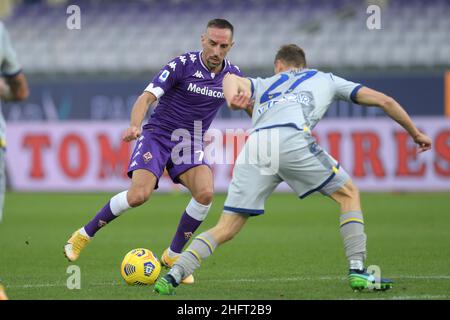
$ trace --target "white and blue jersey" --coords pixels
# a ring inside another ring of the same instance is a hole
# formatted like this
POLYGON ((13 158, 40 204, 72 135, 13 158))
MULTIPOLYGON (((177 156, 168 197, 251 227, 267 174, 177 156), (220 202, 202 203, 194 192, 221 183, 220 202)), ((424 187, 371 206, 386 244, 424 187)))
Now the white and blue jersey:
POLYGON ((337 161, 317 144, 310 131, 324 115, 334 100, 351 100, 355 102, 355 96, 361 85, 336 76, 332 74, 309 69, 298 71, 287 71, 268 78, 250 79, 252 87, 252 97, 255 101, 252 115, 253 131, 237 158, 223 211, 232 214, 236 213, 253 216, 263 214, 265 201, 281 182, 286 182, 301 199, 316 191, 329 196, 341 188, 350 178, 337 161))
POLYGON ((268 78, 249 78, 252 85, 252 97, 255 101, 252 117, 253 130, 283 126, 290 126, 302 130, 306 127, 311 130, 324 115, 333 101, 340 100, 355 101, 355 96, 357 91, 362 85, 349 81, 335 75, 311 69, 304 69, 299 71, 289 71, 277 74, 268 78))
MULTIPOLYGON (((2 77, 14 77, 21 72, 21 66, 19 62, 15 51, 11 43, 9 35, 6 28, 2 22, 0 22, 0 69, 2 77)), ((3 148, 5 141, 6 127, 2 112, 0 112, 0 143, 3 148)), ((0 109, 1 107, 1 101, 0 103, 0 109)))

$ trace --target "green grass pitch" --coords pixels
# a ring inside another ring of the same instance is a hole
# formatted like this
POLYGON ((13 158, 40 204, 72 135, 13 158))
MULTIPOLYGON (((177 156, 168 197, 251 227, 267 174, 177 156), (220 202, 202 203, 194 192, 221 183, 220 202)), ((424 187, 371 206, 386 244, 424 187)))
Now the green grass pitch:
MULTIPOLYGON (((68 262, 63 255, 63 247, 71 232, 86 223, 93 215, 114 194, 108 193, 7 193, 6 198, 5 218, 0 225, 0 276, 10 299, 209 299, 450 299, 450 195, 446 193, 372 194, 362 193, 362 200, 368 238, 368 265, 379 265, 383 276, 393 278, 396 287, 387 292, 351 292, 346 279, 347 268, 338 226, 338 206, 319 194, 300 201, 292 194, 274 194, 267 202, 265 215, 249 219, 241 233, 233 240, 217 250, 213 257, 209 258, 195 274, 196 284, 179 286, 175 297, 159 297, 152 292, 153 287, 139 287, 127 286, 120 276, 119 266, 123 257, 132 248, 144 247, 153 251, 159 256, 169 244, 181 214, 190 198, 188 194, 153 194, 148 203, 127 213, 100 231, 75 264, 81 268, 81 290, 70 290, 66 287, 68 262)), ((216 224, 226 195, 217 194, 208 217, 196 234, 216 224)))

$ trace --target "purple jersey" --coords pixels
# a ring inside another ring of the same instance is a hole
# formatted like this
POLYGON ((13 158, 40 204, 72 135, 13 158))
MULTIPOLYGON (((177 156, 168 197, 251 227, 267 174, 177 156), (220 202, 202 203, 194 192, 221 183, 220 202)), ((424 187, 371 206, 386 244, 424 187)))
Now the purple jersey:
POLYGON ((192 135, 194 132, 194 121, 201 121, 203 134, 209 127, 219 108, 223 105, 225 101, 222 89, 222 79, 228 72, 242 76, 238 67, 231 64, 228 60, 224 59, 224 66, 221 72, 217 74, 211 73, 201 60, 201 52, 188 52, 174 59, 161 69, 158 74, 147 87, 145 90, 155 95, 158 99, 158 105, 148 121, 147 126, 159 127, 172 133, 175 130, 180 128, 187 129, 192 135))
MULTIPOLYGON (((172 139, 171 135, 177 129, 187 129, 195 140, 194 121, 201 121, 202 127, 202 135, 208 129, 219 108, 225 103, 222 87, 223 77, 228 73, 241 75, 240 70, 235 66, 230 64, 229 60, 224 60, 223 70, 218 74, 211 73, 201 61, 201 52, 184 53, 170 62, 162 69, 145 90, 155 95, 158 99, 158 105, 145 126, 141 137, 138 139, 128 167, 128 174, 130 178, 136 169, 144 169, 153 173, 159 181, 165 167, 174 182, 179 183, 179 175, 196 166, 207 163, 202 154, 203 144, 194 140, 191 148, 186 150, 186 155, 184 148, 179 152, 173 152, 175 147, 187 143, 189 146, 192 142, 176 139, 172 139)), ((157 181, 155 189, 159 186, 157 181)))

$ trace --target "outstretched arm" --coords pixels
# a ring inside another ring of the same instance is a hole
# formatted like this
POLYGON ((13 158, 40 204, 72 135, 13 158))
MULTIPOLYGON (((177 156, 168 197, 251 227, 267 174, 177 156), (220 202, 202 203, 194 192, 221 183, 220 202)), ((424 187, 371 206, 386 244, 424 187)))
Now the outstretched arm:
POLYGON ((223 90, 225 98, 229 107, 234 110, 240 109, 244 109, 250 116, 253 109, 253 103, 250 98, 251 96, 251 83, 249 79, 245 78, 232 74, 227 74, 223 80, 223 90))
POLYGON ((134 140, 140 137, 141 133, 141 126, 150 105, 157 100, 155 96, 151 92, 144 91, 138 98, 135 103, 132 109, 131 113, 131 117, 130 126, 126 130, 123 135, 123 140, 127 142, 134 140))
POLYGON ((431 149, 432 142, 429 137, 419 131, 407 113, 396 100, 382 93, 366 87, 361 87, 356 94, 356 100, 360 105, 376 106, 381 108, 387 115, 398 123, 407 131, 414 141, 419 147, 419 152, 423 152, 431 149))

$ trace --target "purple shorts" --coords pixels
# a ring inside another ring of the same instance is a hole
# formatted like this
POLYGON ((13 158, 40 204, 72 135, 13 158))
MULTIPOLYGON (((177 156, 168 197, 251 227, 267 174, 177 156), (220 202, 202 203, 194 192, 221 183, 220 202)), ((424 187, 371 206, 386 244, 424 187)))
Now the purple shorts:
POLYGON ((128 166, 128 175, 131 179, 134 170, 143 169, 150 171, 156 176, 158 180, 154 189, 158 189, 158 182, 166 167, 171 178, 174 183, 180 183, 179 175, 194 167, 201 165, 208 165, 204 158, 203 143, 194 143, 193 139, 181 138, 177 141, 171 141, 171 133, 166 130, 156 127, 152 127, 146 126, 142 131, 142 135, 137 141, 128 166))

